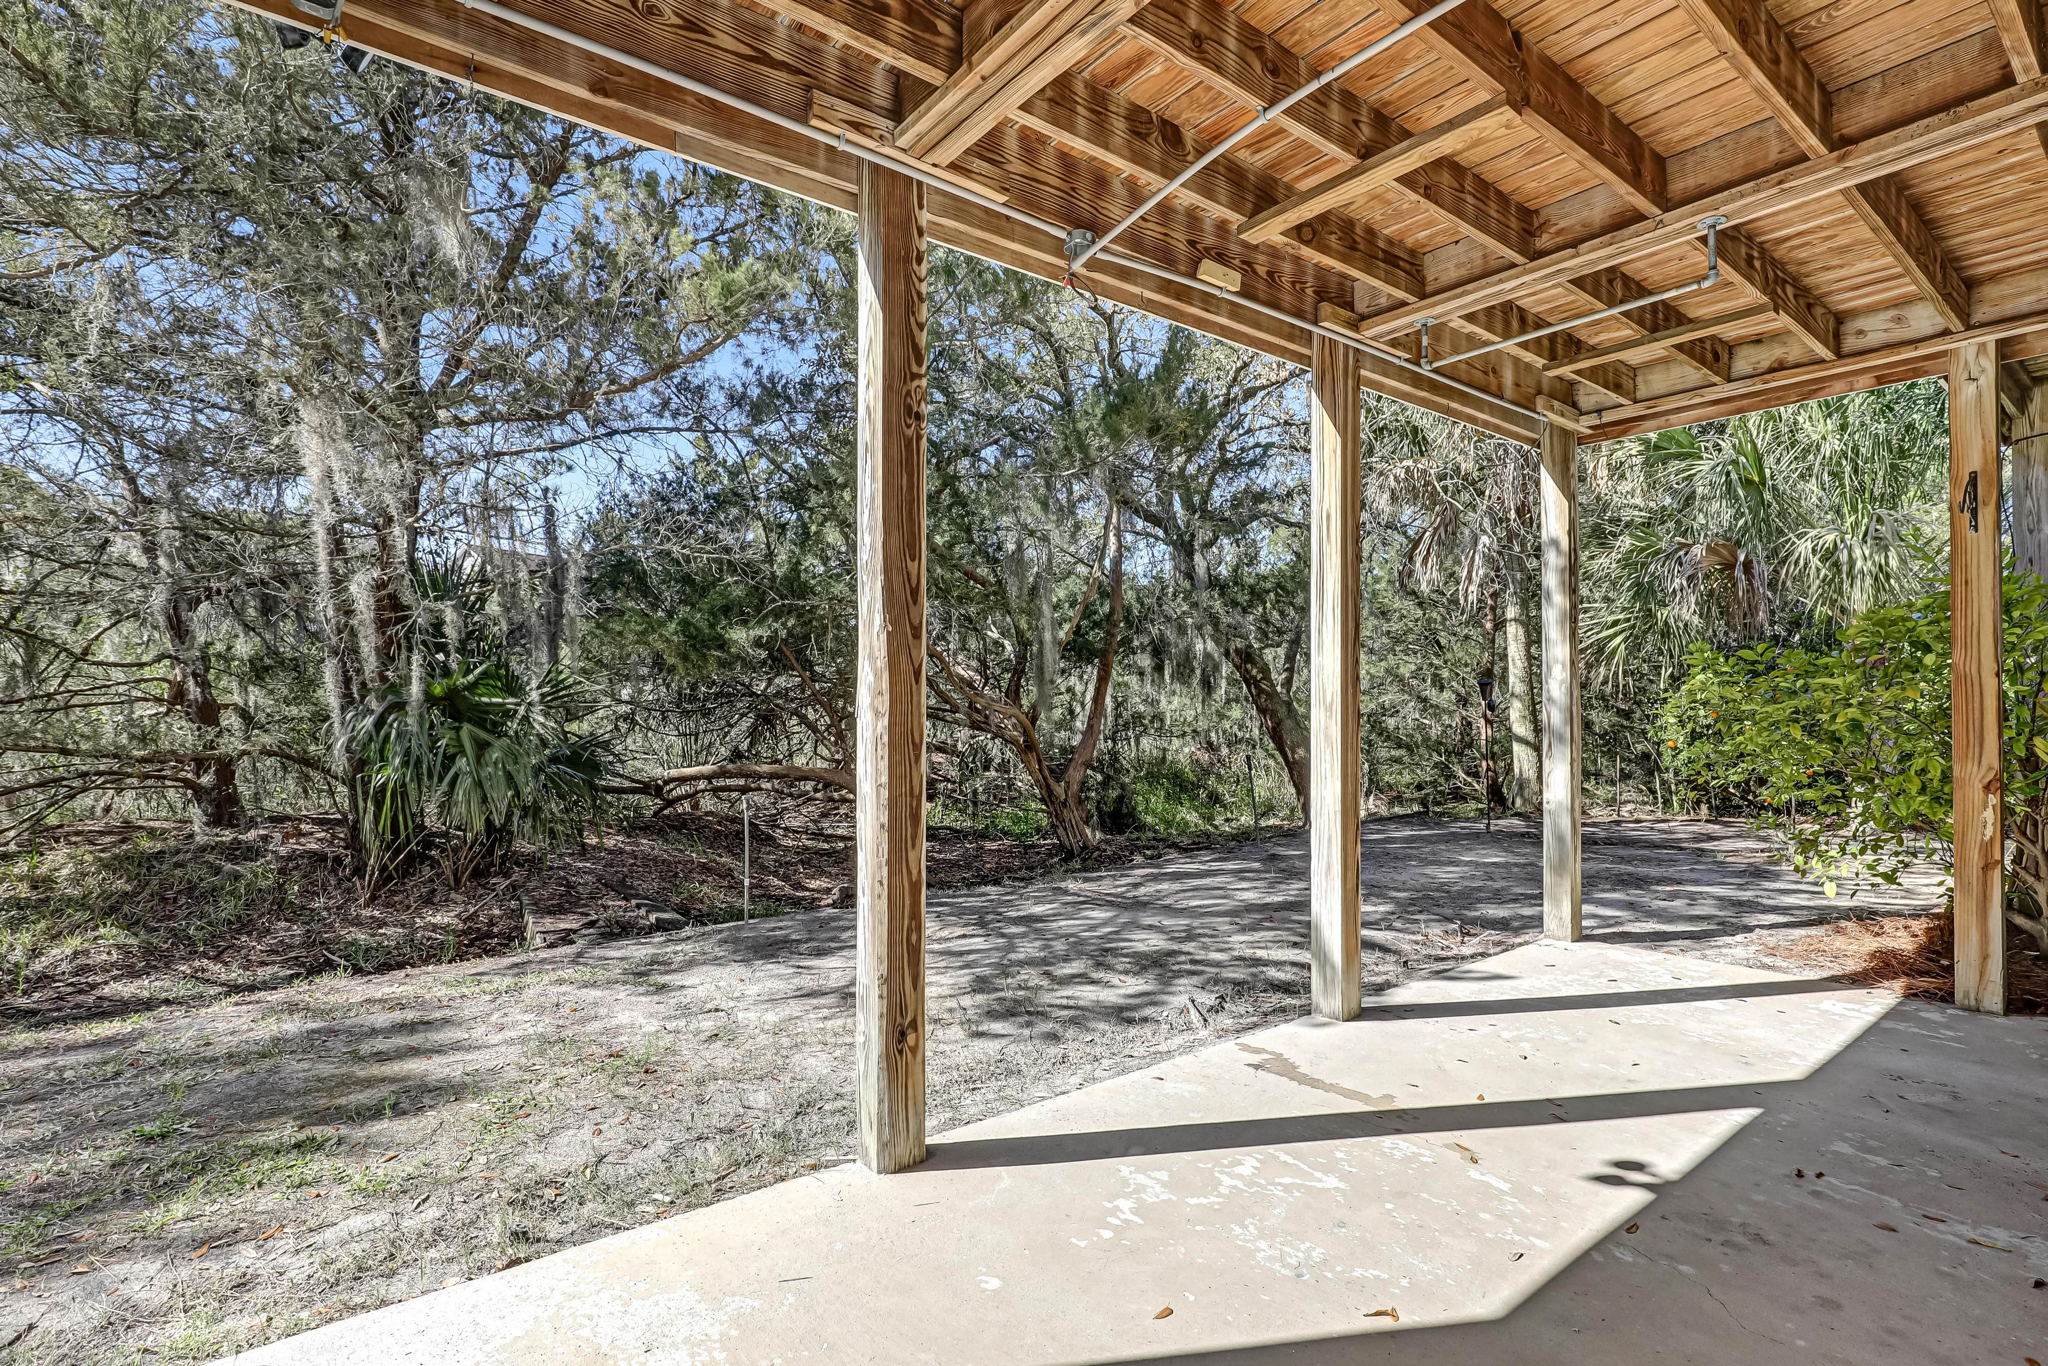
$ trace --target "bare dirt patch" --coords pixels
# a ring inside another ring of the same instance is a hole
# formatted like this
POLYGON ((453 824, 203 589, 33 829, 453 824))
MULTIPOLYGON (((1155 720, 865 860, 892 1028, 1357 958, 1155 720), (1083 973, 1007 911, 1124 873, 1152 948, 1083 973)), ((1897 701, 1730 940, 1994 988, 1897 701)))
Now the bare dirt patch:
MULTIPOLYGON (((850 1151, 852 916, 823 910, 372 976, 348 975, 99 1021, 17 1026, 0 1041, 0 1345, 0 1358, 26 1363, 205 1360, 846 1159, 850 1151)), ((934 896, 929 927, 931 1125, 940 1131, 1298 1013, 1304 1008, 1306 841, 1292 836, 1019 884, 956 890, 934 896)), ((1785 870, 1756 837, 1730 824, 1636 821, 1589 827, 1588 920, 1596 938, 1712 952, 1837 917, 1843 909, 1785 870)), ((1538 918, 1539 844, 1533 825, 1396 819, 1366 827, 1366 975, 1371 988, 1496 952, 1533 936, 1538 918)), ((1889 894, 1879 910, 1910 911, 1922 891, 1889 894)))
MULTIPOLYGON (((525 856, 456 890, 431 868, 369 895, 349 876, 338 821, 283 817, 230 836, 194 837, 189 827, 169 822, 83 822, 54 832, 36 848, 0 853, 0 1017, 43 1020, 123 1013, 173 1003, 195 1004, 336 972, 377 973, 843 905, 849 898, 853 845, 844 829, 796 818, 757 819, 746 832, 735 815, 680 811, 574 847, 525 856)), ((929 842, 929 882, 934 889, 1043 878, 1073 870, 1056 845, 940 828, 929 842)), ((1141 854, 1199 847, 1211 842, 1114 839, 1090 859, 1089 867, 1115 866, 1141 854)))

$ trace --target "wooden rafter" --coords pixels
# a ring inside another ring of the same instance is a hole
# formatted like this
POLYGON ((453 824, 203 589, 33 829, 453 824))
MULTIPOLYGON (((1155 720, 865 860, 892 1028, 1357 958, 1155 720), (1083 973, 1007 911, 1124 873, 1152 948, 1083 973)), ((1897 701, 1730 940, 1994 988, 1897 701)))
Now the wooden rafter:
POLYGON ((2019 81, 2030 81, 2048 75, 2048 19, 2044 19, 2040 0, 1986 0, 2016 77, 2019 81))
POLYGON ((1574 276, 1699 238, 1699 221, 1709 215, 1723 215, 1736 225, 1786 211, 2048 119, 2048 78, 2001 90, 1771 174, 1747 180, 1674 209, 1514 267, 1430 294, 1428 298, 1391 308, 1365 324, 1377 336, 1411 325, 1422 316, 1455 316, 1470 309, 1564 282, 1574 276))
POLYGON ((1403 141, 1354 166, 1338 172, 1246 221, 1238 231, 1249 241, 1269 240, 1292 226, 1327 211, 1349 204, 1370 190, 1390 183, 1402 176, 1442 160, 1496 132, 1515 117, 1515 112, 1503 99, 1496 99, 1403 141))
POLYGON ((1734 227, 1720 231, 1720 265, 1724 274, 1742 284, 1773 310, 1785 326, 1825 359, 1840 355, 1839 324, 1834 313, 1756 244, 1748 234, 1734 227))
MULTIPOLYGON (((1790 36, 1761 0, 1682 0, 1693 21, 1764 102, 1787 133, 1809 156, 1823 155, 1837 149, 1830 95, 1790 36)), ((1842 197, 1953 331, 1969 326, 1969 289, 1895 181, 1877 180, 1845 189, 1842 197)))
MULTIPOLYGON (((1965 37, 1834 94, 1836 126, 1862 142, 1786 167, 1787 143, 1771 123, 1734 130, 1671 157, 1670 183, 1691 204, 1617 227, 1620 204, 1604 187, 1570 197, 1534 216, 1454 159, 1435 161, 1388 187, 1414 205, 1449 193, 1451 223, 1488 195, 1521 220, 1506 270, 1488 266, 1483 236, 1434 250, 1421 265, 1432 290, 1391 304, 1413 252, 1340 211, 1296 224, 1311 240, 1245 241, 1235 225, 1301 192, 1244 156, 1219 162, 1224 181, 1196 180, 1119 239, 1118 251, 1175 275, 1221 282, 1222 295, 1104 256, 1091 265, 1091 284, 1105 297, 1303 364, 1311 318, 1365 341, 1359 362, 1366 385, 1525 441, 1535 434, 1530 418, 1395 364, 1386 319, 1418 306, 1445 318, 1445 350, 1519 334, 1543 322, 1516 305, 1524 295, 1565 288, 1600 306, 1642 292, 1621 264, 1696 239, 1695 215, 1726 208, 1739 223, 1796 224, 1808 204, 1939 158, 1974 169, 1985 157, 1950 155, 2048 119, 2048 83, 2002 88, 2010 61, 1987 21, 1965 37), (1378 262, 1348 254, 1377 244, 1396 249, 1378 262)), ((976 0, 967 16, 943 0, 766 0, 783 23, 748 0, 664 0, 663 6, 619 6, 611 0, 513 0, 554 24, 796 122, 819 116, 848 135, 838 148, 633 66, 451 0, 351 0, 350 40, 383 54, 844 209, 854 207, 858 146, 892 147, 898 118, 980 46, 968 34, 976 18, 993 24, 1016 0, 976 0)), ((2048 291, 2048 268, 2017 263, 1976 276, 1977 324, 1963 334, 1941 333, 1930 302, 1863 304, 1831 326, 1766 332, 1748 310, 1698 324, 1666 303, 1622 315, 1611 323, 1649 334, 1595 349, 1566 332, 1520 342, 1452 367, 1456 378, 1510 402, 1565 413, 1596 440, 1939 372, 1945 346, 1994 339, 2008 358, 2048 355, 2048 319, 2033 303, 2048 291), (1801 363, 1794 337, 1835 334, 1841 357, 1801 363), (1753 339, 1730 345, 1715 334, 1737 325, 1753 339), (1693 349, 1684 367, 1653 360, 1693 349)), ((1042 222, 1101 229, 1201 152, 1199 139, 1125 95, 1090 104, 1065 99, 1066 88, 1113 95, 1108 86, 1070 70, 1000 120, 943 174, 1042 222)), ((1249 107, 1289 92, 1308 64, 1263 33, 1207 24, 1216 0, 1161 0, 1123 25, 1173 62, 1249 107), (1192 15, 1207 27, 1181 45, 1160 38, 1192 15), (1220 82, 1206 68, 1240 64, 1220 82)), ((929 191, 931 238, 1048 278, 1063 272, 1059 235, 936 187, 929 191)), ((1348 91, 1325 88, 1281 126, 1310 146, 1356 163, 1411 137, 1348 91)), ((251 9, 304 26, 288 0, 238 0, 251 9)), ((1922 188, 1931 210, 1957 198, 1930 178, 1922 188)), ((1767 275, 1747 260, 1738 244, 1730 274, 1767 275)), ((1121 48, 1119 82, 1136 70, 1137 51, 1121 48)))
MULTIPOLYGON (((1608 267, 1568 278, 1563 285, 1592 309, 1605 309, 1645 297, 1652 291, 1618 267, 1608 267)), ((1697 335, 1670 342, 1662 348, 1664 354, 1697 372, 1709 383, 1724 381, 1729 375, 1728 347, 1713 335, 1697 335)), ((1680 330, 1687 321, 1686 315, 1668 302, 1643 305, 1615 315, 1610 321, 1644 336, 1680 330)))
POLYGON ((955 70, 897 125, 897 144, 911 153, 942 164, 950 162, 1111 33, 1146 0, 1028 0, 955 70))
MULTIPOLYGON (((1163 183, 1204 154, 1208 145, 1138 104, 1080 76, 1062 75, 1017 111, 1019 122, 1126 169, 1151 182, 1163 183)), ((1323 215, 1295 223, 1271 240, 1280 245, 1401 299, 1416 297, 1422 290, 1421 265, 1412 250, 1352 220, 1323 215)), ((1226 155, 1183 184, 1182 196, 1229 223, 1240 223, 1291 191, 1284 181, 1250 163, 1226 155)))
MULTIPOLYGON (((1469 0, 1423 29, 1419 37, 1474 83, 1503 96, 1528 124, 1645 214, 1654 214, 1667 207, 1664 159, 1618 116, 1516 29, 1485 0, 1469 0)), ((1381 0, 1380 9, 1395 20, 1409 20, 1429 7, 1418 0, 1381 0)))
MULTIPOLYGON (((1690 390, 1658 396, 1593 414, 1596 439, 1607 440, 1936 375, 1945 372, 1948 352, 1958 344, 1976 341, 1997 342, 2006 360, 2048 355, 2048 310, 2039 310, 1998 323, 1978 324, 1965 333, 1925 336, 1854 354, 1751 374, 1708 390, 1690 390)), ((2041 286, 2048 291, 2048 272, 2042 273, 2041 286)))
MULTIPOLYGON (((1715 333, 1743 324, 1774 316, 1773 310, 1764 305, 1754 305, 1737 312, 1708 319, 1688 319, 1669 328, 1627 341, 1582 351, 1578 355, 1544 364, 1545 374, 1570 374, 1607 362, 1637 363, 1654 357, 1678 343, 1711 337, 1715 333)), ((1724 368, 1718 378, 1724 382, 1728 377, 1724 368)))
MULTIPOLYGON (((1318 74, 1304 59, 1235 12, 1211 0, 1182 0, 1173 4, 1153 3, 1135 15, 1125 30, 1249 108, 1265 107, 1309 83, 1318 74)), ((1535 221, 1531 211, 1456 162, 1436 161, 1394 178, 1391 187, 1512 261, 1526 261, 1534 254, 1535 221)), ((1275 123, 1327 155, 1355 161, 1372 158, 1407 140, 1407 131, 1357 96, 1332 84, 1303 99, 1278 116, 1275 123)))

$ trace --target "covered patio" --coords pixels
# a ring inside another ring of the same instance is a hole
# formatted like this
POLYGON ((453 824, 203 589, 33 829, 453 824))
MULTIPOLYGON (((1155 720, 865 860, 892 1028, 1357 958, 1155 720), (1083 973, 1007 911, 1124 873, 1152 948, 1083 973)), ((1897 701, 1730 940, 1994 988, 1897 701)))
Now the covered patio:
POLYGON ((2048 1094, 2048 1038, 2034 1020, 1997 1020, 1854 988, 1613 945, 1539 943, 1374 997, 1352 1022, 1304 1020, 1246 1036, 941 1136, 915 1172, 885 1179, 848 1164, 247 1353, 248 1366, 397 1366, 654 1361, 947 1363, 1272 1362, 2019 1362, 2044 1346, 2037 1278, 2048 1272, 2048 1233, 2033 1155, 2048 1094))
POLYGON ((1581 937, 1577 495, 1580 445, 1920 377, 1950 384, 1957 1001, 1989 1016, 2004 1009, 1999 625, 2009 443, 2013 535, 2038 545, 2048 500, 2048 59, 2039 0, 1609 0, 1250 0, 889 0, 240 0, 269 17, 858 214, 860 240, 858 1092, 861 1164, 587 1247, 252 1355, 249 1361, 787 1360, 1097 1361, 1343 1357, 1356 1336, 1434 1360, 2021 1360, 2042 1318, 2018 1265, 2046 1255, 2017 1175, 2043 1110, 2040 1028, 1575 941, 1581 937), (925 262, 936 240, 1310 367, 1312 382, 1311 972, 1316 1017, 961 1131, 928 1149, 924 1113, 925 262), (1360 386, 1541 448, 1545 945, 1362 1005, 1359 926, 1360 386))

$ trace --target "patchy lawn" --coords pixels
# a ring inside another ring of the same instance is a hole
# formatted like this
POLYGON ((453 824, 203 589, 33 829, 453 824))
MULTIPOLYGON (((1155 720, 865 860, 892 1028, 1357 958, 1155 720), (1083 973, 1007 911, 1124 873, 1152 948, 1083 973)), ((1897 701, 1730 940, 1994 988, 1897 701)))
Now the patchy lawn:
MULTIPOLYGON (((840 1161, 850 1153, 852 916, 822 910, 377 975, 335 975, 274 990, 84 1022, 21 1024, 0 1040, 0 1358, 25 1363, 204 1360, 840 1161)), ((1305 840, 1292 836, 1015 885, 949 891, 932 899, 929 1099, 937 1131, 1300 1012, 1305 982, 1305 840)), ((1598 823, 1587 832, 1588 926, 1611 941, 1730 953, 1836 918, 1845 910, 1787 872, 1757 838, 1731 825, 1676 821, 1598 823)), ((1366 827, 1366 973, 1374 987, 1508 947, 1534 935, 1540 856, 1533 825, 1402 820, 1366 827)), ((1901 913, 1929 904, 1924 884, 1864 907, 1901 913)))

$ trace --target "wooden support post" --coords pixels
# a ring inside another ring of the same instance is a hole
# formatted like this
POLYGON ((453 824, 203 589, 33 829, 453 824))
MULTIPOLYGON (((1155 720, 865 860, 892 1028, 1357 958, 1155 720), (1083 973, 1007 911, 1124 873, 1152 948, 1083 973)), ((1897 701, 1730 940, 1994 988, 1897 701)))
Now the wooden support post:
POLYGON ((1581 880, 1581 733, 1578 656, 1578 616, 1577 435, 1556 422, 1546 422, 1541 437, 1542 566, 1541 651, 1543 694, 1543 774, 1544 936, 1575 941, 1582 935, 1581 880))
POLYGON ((2003 1014, 2005 993, 2002 766, 2003 726, 2001 679, 2002 576, 1998 346, 1993 342, 1962 345, 1950 352, 1950 509, 1955 987, 1957 1003, 1965 1008, 2003 1014))
POLYGON ((1361 510, 1359 357, 1357 349, 1318 334, 1313 344, 1311 397, 1312 521, 1310 604, 1311 714, 1310 719, 1311 999, 1315 1015, 1346 1021, 1359 1014, 1361 998, 1360 807, 1360 554, 1361 510))
POLYGON ((2009 470, 2010 524, 2015 570, 2048 576, 2048 375, 2032 375, 2020 366, 2011 366, 2005 382, 2011 404, 2004 439, 2008 447, 2009 470))
POLYGON ((863 162, 858 199, 858 335, 856 815, 857 855, 856 1076, 860 1156, 878 1173, 901 1171, 926 1156, 924 1059, 925 723, 926 206, 924 186, 904 175, 863 162))

